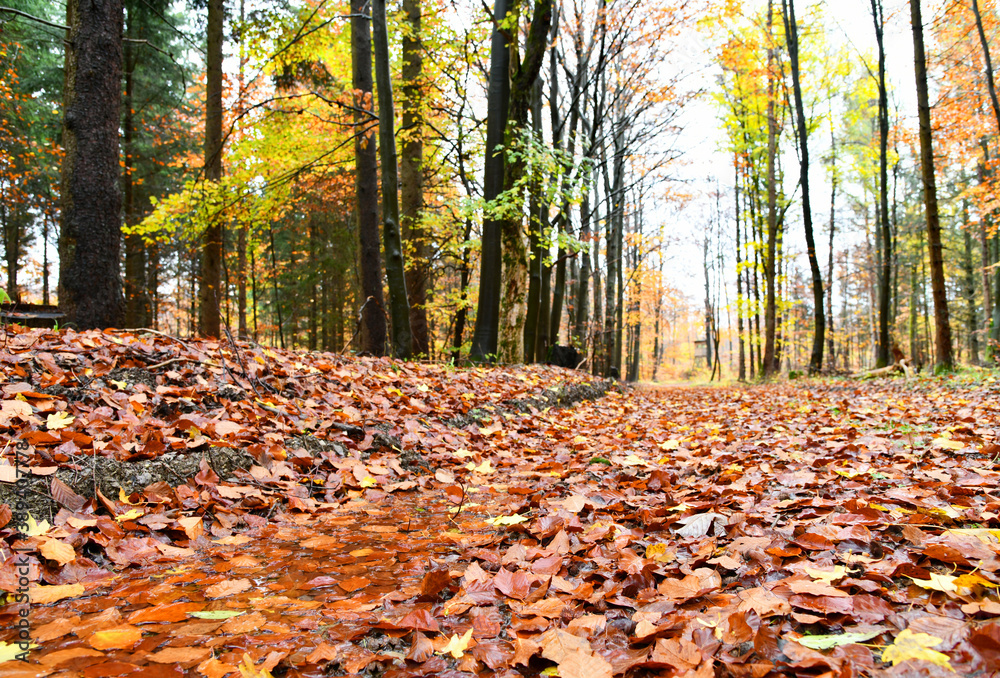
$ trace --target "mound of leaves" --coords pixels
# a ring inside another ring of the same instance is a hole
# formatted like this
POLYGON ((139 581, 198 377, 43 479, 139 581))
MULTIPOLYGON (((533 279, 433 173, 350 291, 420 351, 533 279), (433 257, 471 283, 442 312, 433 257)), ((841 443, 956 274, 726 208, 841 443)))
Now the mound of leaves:
MULTIPOLYGON (((28 663, 0 664, 3 675, 406 676, 723 676, 986 675, 1000 669, 1000 613, 997 389, 991 381, 956 388, 946 381, 774 385, 743 389, 645 389, 568 403, 543 393, 557 383, 562 393, 591 391, 585 374, 545 367, 470 369, 278 351, 245 344, 184 342, 153 334, 69 332, 12 336, 1 354, 8 464, 44 479, 59 510, 21 526, 4 511, 5 560, 0 587, 17 591, 16 557, 30 562, 32 642, 28 663), (153 477, 163 466, 186 478, 147 483, 123 476, 116 492, 93 476, 88 496, 80 478, 101 470, 94 457, 137 465, 153 477), (213 449, 232 461, 227 481, 213 467, 213 449)), ((5 642, 14 642, 18 604, 12 597, 4 611, 5 642)))

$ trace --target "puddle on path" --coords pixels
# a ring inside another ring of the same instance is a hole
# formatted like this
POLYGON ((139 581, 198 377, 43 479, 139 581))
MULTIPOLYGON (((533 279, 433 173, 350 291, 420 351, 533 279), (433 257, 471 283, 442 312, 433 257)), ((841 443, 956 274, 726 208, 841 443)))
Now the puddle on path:
MULTIPOLYGON (((442 599, 421 601, 421 582, 430 569, 455 569, 461 549, 448 518, 449 502, 420 503, 414 498, 395 498, 391 503, 346 505, 338 513, 292 516, 285 522, 266 526, 256 534, 238 535, 227 544, 213 543, 191 559, 124 570, 110 586, 97 588, 85 596, 31 609, 32 637, 40 646, 31 653, 29 663, 9 662, 0 665, 0 676, 81 676, 86 677, 211 675, 214 667, 223 676, 222 666, 203 663, 212 658, 233 670, 247 653, 259 666, 268 659, 277 665, 274 676, 326 676, 361 672, 380 654, 384 667, 404 657, 410 646, 407 629, 394 629, 391 623, 414 611, 440 612, 442 599), (324 641, 335 652, 336 670, 331 671, 327 661, 306 661, 324 641)), ((388 672, 397 675, 426 675, 433 661, 432 675, 446 672, 447 665, 437 657, 424 664, 388 672)), ((437 615, 442 634, 467 630, 469 622, 437 615)), ((1 640, 14 641, 12 609, 0 611, 1 640)))

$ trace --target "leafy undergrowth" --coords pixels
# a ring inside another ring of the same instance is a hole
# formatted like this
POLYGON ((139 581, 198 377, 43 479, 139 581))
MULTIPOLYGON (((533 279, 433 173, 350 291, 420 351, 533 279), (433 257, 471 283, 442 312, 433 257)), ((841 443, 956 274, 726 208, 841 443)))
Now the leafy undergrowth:
MULTIPOLYGON (((6 545, 0 587, 13 594, 19 588, 13 546, 30 562, 32 650, 27 661, 0 664, 2 676, 321 676, 558 675, 564 678, 617 676, 986 675, 1000 669, 998 474, 998 390, 990 380, 956 389, 946 381, 796 384, 766 387, 611 390, 578 372, 542 367, 462 369, 178 340, 153 334, 29 332, 10 337, 1 354, 5 459, 13 465, 18 442, 37 511, 56 506, 52 515, 33 515, 26 528, 8 508, 0 510, 6 545)), ((0 640, 14 642, 19 605, 12 601, 0 614, 0 640)), ((14 480, 13 467, 0 467, 0 480, 14 480)))

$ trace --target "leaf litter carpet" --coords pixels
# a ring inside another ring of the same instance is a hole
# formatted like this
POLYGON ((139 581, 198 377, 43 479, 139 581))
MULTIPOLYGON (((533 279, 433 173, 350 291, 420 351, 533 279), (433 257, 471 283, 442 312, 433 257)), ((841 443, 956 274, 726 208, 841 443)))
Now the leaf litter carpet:
POLYGON ((540 366, 468 369, 266 349, 257 345, 183 341, 151 333, 28 332, 9 336, 0 354, 4 459, 0 474, 8 498, 19 470, 30 479, 33 511, 29 518, 0 506, 4 545, 0 585, 8 594, 0 625, 0 676, 562 676, 986 676, 1000 670, 998 413, 997 384, 954 381, 812 382, 761 387, 610 389, 579 372, 540 366), (29 563, 31 651, 17 662, 18 558, 29 563), (158 480, 157 458, 177 477, 158 480), (98 473, 120 484, 115 493, 98 473))

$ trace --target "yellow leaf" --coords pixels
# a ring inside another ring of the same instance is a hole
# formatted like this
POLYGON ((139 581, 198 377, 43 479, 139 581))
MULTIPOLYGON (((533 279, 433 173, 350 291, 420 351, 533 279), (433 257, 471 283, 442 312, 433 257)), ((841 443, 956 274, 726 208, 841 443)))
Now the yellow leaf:
POLYGON ((962 442, 950 439, 950 438, 939 437, 932 441, 932 446, 940 449, 959 450, 963 449, 966 445, 962 442))
POLYGON ((143 509, 134 508, 126 512, 126 513, 115 516, 116 521, 121 522, 128 520, 133 520, 145 514, 143 509))
POLYGON ((368 475, 360 483, 361 488, 371 488, 377 486, 377 482, 374 477, 368 475))
POLYGON ((659 444, 658 443, 658 447, 662 450, 666 451, 673 450, 678 450, 680 445, 680 440, 675 439, 671 439, 659 444))
POLYGON ((127 382, 115 380, 111 379, 110 383, 120 390, 126 389, 128 385, 127 382))
POLYGON ((925 633, 914 633, 909 629, 904 629, 895 639, 893 644, 885 648, 882 653, 882 661, 894 666, 904 661, 912 659, 928 661, 948 669, 954 671, 950 664, 949 655, 930 649, 942 642, 940 638, 925 633))
POLYGON ((911 578, 913 582, 926 589, 932 590, 936 590, 948 593, 956 593, 958 589, 955 583, 956 577, 949 575, 942 575, 931 572, 930 579, 926 580, 921 579, 911 578))
POLYGON ((469 645, 474 628, 470 627, 460 638, 457 634, 453 634, 448 643, 442 649, 437 651, 438 654, 450 654, 453 658, 458 659, 462 658, 469 645))
POLYGON ((128 496, 120 486, 119 493, 119 502, 130 505, 135 505, 139 502, 133 502, 129 501, 128 496))
POLYGON ((238 667, 243 678, 273 678, 269 670, 259 669, 255 666, 251 657, 246 653, 244 653, 242 662, 238 667))
POLYGON ((490 460, 485 460, 477 466, 474 462, 469 462, 465 468, 470 471, 485 475, 494 473, 495 469, 491 465, 490 460))
POLYGON ((820 569, 807 566, 803 568, 804 572, 814 579, 822 581, 829 584, 843 577, 847 574, 846 568, 841 565, 836 565, 832 570, 820 569))
POLYGON ((29 514, 27 521, 27 529, 22 532, 27 536, 40 536, 45 534, 51 529, 51 525, 44 519, 39 523, 29 514))
POLYGON ((56 430, 64 428, 70 425, 75 420, 74 416, 66 414, 65 410, 51 414, 49 414, 47 418, 47 426, 48 430, 56 430))
POLYGON ((487 523, 496 526, 504 526, 513 525, 525 522, 529 520, 529 518, 523 515, 515 514, 516 515, 494 517, 486 520, 487 523))
POLYGON ((468 450, 464 449, 459 449, 453 453, 455 457, 462 458, 469 458, 474 456, 474 453, 468 450))
MULTIPOLYGON (((17 660, 20 656, 27 657, 27 652, 21 649, 17 643, 9 644, 0 640, 0 663, 17 660)), ((38 647, 38 645, 34 643, 29 643, 29 649, 33 649, 38 647)))
POLYGON ((656 562, 663 563, 671 562, 675 559, 675 554, 668 554, 668 548, 666 543, 656 543, 648 546, 645 552, 645 558, 655 560, 656 562))

